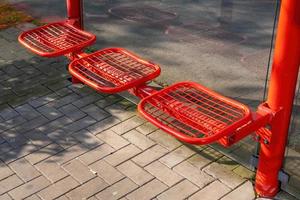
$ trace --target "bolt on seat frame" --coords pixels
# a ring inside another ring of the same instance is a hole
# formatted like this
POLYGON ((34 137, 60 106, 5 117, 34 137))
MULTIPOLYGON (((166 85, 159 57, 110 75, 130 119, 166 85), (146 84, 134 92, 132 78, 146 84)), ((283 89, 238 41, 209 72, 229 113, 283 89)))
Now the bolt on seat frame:
POLYGON ((251 111, 247 106, 216 93, 196 83, 190 82, 177 83, 158 91, 146 84, 161 73, 159 66, 136 55, 122 48, 109 48, 97 51, 91 54, 84 53, 83 49, 97 40, 94 35, 83 30, 83 9, 82 0, 66 0, 68 17, 66 21, 53 23, 22 33, 19 37, 19 42, 39 56, 52 57, 64 55, 70 59, 69 71, 72 76, 73 83, 83 83, 100 92, 115 93, 126 90, 142 99, 138 106, 139 112, 147 119, 158 127, 182 141, 192 144, 203 145, 217 142, 224 146, 229 147, 254 132, 255 137, 261 146, 255 184, 257 194, 264 197, 274 197, 279 190, 278 174, 282 167, 293 101, 299 69, 300 57, 300 18, 296 11, 300 9, 300 4, 298 0, 282 0, 271 79, 268 99, 259 106, 256 111, 251 111))

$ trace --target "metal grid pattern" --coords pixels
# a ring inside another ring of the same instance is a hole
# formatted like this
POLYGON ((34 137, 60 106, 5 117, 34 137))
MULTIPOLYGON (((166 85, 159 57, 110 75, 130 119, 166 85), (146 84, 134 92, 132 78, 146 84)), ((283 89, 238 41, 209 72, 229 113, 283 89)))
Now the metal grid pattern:
POLYGON ((71 73, 81 80, 92 82, 92 83, 97 85, 98 88, 109 90, 122 90, 127 89, 130 87, 136 86, 140 83, 148 81, 154 78, 159 75, 160 69, 158 66, 143 60, 123 49, 115 48, 111 48, 109 49, 101 50, 85 57, 77 60, 72 63, 69 68, 71 73))
POLYGON ((167 127, 181 134, 183 134, 189 137, 200 138, 213 135, 218 134, 228 128, 233 124, 247 117, 248 113, 248 108, 241 104, 231 102, 226 98, 211 93, 206 90, 202 90, 200 86, 188 83, 183 83, 181 84, 177 84, 153 95, 143 101, 141 109, 149 116, 163 127, 167 127))
POLYGON ((43 56, 50 56, 58 54, 61 55, 65 53, 69 53, 83 47, 87 46, 95 40, 95 36, 89 33, 77 29, 71 25, 63 22, 57 22, 28 31, 23 33, 19 38, 22 43, 27 47, 33 51, 43 56))

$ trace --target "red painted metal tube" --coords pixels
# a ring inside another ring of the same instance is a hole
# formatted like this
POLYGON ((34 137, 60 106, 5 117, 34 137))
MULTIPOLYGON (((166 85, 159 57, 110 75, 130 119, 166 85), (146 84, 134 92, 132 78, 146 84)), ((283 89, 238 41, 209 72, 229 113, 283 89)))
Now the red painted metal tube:
POLYGON ((67 15, 69 20, 74 20, 74 26, 78 28, 83 30, 84 29, 83 16, 83 4, 82 0, 66 0, 67 10, 67 15))
POLYGON ((261 196, 266 197, 274 197, 279 190, 280 184, 278 180, 278 174, 283 165, 284 154, 286 145, 292 108, 295 91, 299 69, 300 59, 300 17, 299 13, 300 7, 300 0, 282 0, 277 34, 275 48, 273 65, 271 75, 270 85, 267 102, 270 109, 274 111, 282 109, 281 114, 275 118, 271 125, 272 139, 269 145, 262 143, 259 158, 259 162, 257 171, 255 188, 257 193, 261 196))

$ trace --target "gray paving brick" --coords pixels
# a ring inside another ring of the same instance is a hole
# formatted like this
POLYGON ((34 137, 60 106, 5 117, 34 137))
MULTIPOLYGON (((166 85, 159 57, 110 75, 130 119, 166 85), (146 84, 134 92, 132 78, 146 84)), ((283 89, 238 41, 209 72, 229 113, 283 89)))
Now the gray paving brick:
POLYGON ((6 193, 2 195, 0 195, 0 199, 3 200, 12 200, 12 198, 6 193))
POLYGON ((219 199, 230 191, 230 188, 220 182, 220 181, 217 180, 213 182, 212 183, 205 187, 201 190, 190 197, 189 200, 197 200, 201 199, 210 200, 217 200, 219 199))
POLYGON ((41 176, 37 178, 18 187, 10 191, 9 193, 13 198, 14 199, 18 200, 19 199, 23 199, 30 196, 31 195, 36 193, 50 185, 50 183, 45 177, 41 176))
POLYGON ((25 157, 30 163, 34 165, 35 164, 52 156, 58 153, 59 152, 63 151, 63 148, 58 145, 54 143, 51 144, 42 148, 37 151, 34 152, 30 154, 25 157))
POLYGON ((0 154, 0 159, 6 163, 9 163, 14 161, 20 158, 24 157, 29 154, 33 152, 38 150, 36 146, 31 144, 28 144, 21 147, 12 149, 9 151, 2 154, 0 154))
POLYGON ((140 186, 153 179, 154 177, 143 169, 135 164, 131 161, 130 160, 118 166, 117 169, 121 172, 128 177, 137 184, 140 185, 140 186))
POLYGON ((0 133, 9 129, 13 128, 22 124, 26 122, 27 122, 26 119, 21 116, 17 116, 19 117, 16 117, 12 119, 4 121, 0 123, 0 133))
POLYGON ((95 104, 100 107, 103 108, 104 108, 110 105, 114 104, 122 99, 120 96, 116 95, 110 95, 108 96, 103 99, 98 100, 95 104))
POLYGON ((65 116, 58 118, 48 123, 38 127, 39 128, 35 128, 40 131, 44 134, 48 134, 60 128, 65 127, 69 124, 72 123, 72 120, 65 116))
POLYGON ((106 156, 111 154, 114 150, 113 148, 106 144, 102 144, 102 145, 92 150, 87 152, 79 157, 79 158, 84 164, 89 165, 101 159, 106 156))
POLYGON ((31 130, 41 126, 46 123, 49 122, 47 118, 40 116, 42 117, 35 118, 31 120, 16 127, 15 126, 15 130, 19 133, 25 133, 31 130))
POLYGON ((87 152, 88 150, 90 150, 83 146, 78 144, 78 145, 73 146, 67 149, 66 150, 59 153, 54 156, 53 156, 58 164, 63 164, 87 152))
POLYGON ((86 116, 87 114, 83 112, 75 106, 71 104, 68 104, 64 106, 60 108, 59 107, 59 111, 65 114, 66 116, 74 121, 75 121, 82 118, 86 116))
POLYGON ((183 179, 180 175, 170 169, 161 163, 157 161, 156 161, 145 167, 146 170, 162 182, 170 187, 174 185, 183 179))
POLYGON ((213 162, 222 157, 222 154, 213 149, 209 147, 200 152, 201 153, 196 154, 189 159, 188 158, 188 162, 189 162, 193 165, 199 169, 203 169, 206 166, 213 162))
POLYGON ((56 163, 52 158, 50 158, 48 159, 43 161, 35 165, 35 166, 47 179, 53 183, 54 183, 68 176, 68 173, 64 170, 63 170, 61 166, 56 163))
POLYGON ((9 167, 25 182, 27 182, 39 176, 40 174, 26 159, 22 158, 20 159, 15 161, 9 164, 9 167))
POLYGON ((82 130, 73 134, 72 133, 72 138, 73 137, 79 141, 82 145, 90 149, 93 148, 94 148, 104 143, 102 142, 104 141, 99 140, 99 138, 95 136, 87 130, 85 129, 82 130))
POLYGON ((106 162, 102 160, 100 160, 96 162, 89 166, 92 170, 93 171, 100 177, 104 179, 107 183, 111 185, 112 184, 124 178, 124 175, 122 174, 117 170, 106 162))
POLYGON ((95 123, 97 123, 95 122, 97 121, 92 118, 88 116, 85 117, 74 122, 68 125, 66 125, 63 129, 69 132, 75 132, 80 131, 80 130, 88 127, 95 123))
POLYGON ((246 182, 228 194, 221 199, 222 200, 253 200, 255 198, 255 194, 254 192, 252 183, 249 181, 246 182))
POLYGON ((133 192, 126 196, 127 199, 132 200, 148 200, 153 198, 168 188, 168 187, 156 179, 155 179, 150 182, 144 185, 133 192))
POLYGON ((24 200, 41 200, 41 198, 35 194, 34 194, 30 196, 25 198, 24 200))
POLYGON ((105 111, 101 108, 100 108, 94 104, 91 104, 82 108, 81 109, 82 111, 86 113, 93 118, 98 121, 100 121, 108 117, 109 116, 111 115, 105 111))
POLYGON ((51 102, 55 108, 59 108, 65 105, 70 104, 75 101, 79 99, 80 98, 81 98, 80 96, 74 93, 71 94, 60 98, 58 98, 55 102, 51 102))
POLYGON ((148 149, 135 157, 132 160, 139 165, 143 167, 147 165, 155 160, 159 159, 159 158, 168 153, 168 150, 164 148, 159 145, 156 145, 148 149))
POLYGON ((1 180, 8 177, 9 176, 15 173, 6 165, 6 164, 1 161, 0 162, 0 180, 1 180))
POLYGON ((149 122, 147 122, 145 123, 140 126, 136 128, 136 130, 145 135, 147 135, 157 130, 158 130, 158 128, 154 126, 154 125, 149 122))
POLYGON ((142 151, 138 149, 138 148, 133 145, 129 145, 125 147, 104 158, 105 160, 113 166, 116 166, 129 159, 133 157, 142 151))
POLYGON ((129 142, 122 137, 117 134, 111 130, 107 130, 102 132, 101 133, 96 135, 99 139, 110 145, 112 147, 117 150, 129 144, 129 142))
POLYGON ((35 118, 41 115, 39 114, 41 113, 39 113, 30 105, 26 103, 26 104, 21 105, 15 108, 16 111, 23 117, 28 120, 34 119, 35 118))
POLYGON ((42 106, 38 108, 37 109, 38 113, 39 112, 48 119, 51 120, 57 119, 58 118, 64 115, 58 110, 49 104, 47 104, 42 106))
POLYGON ((37 146, 38 148, 42 148, 52 143, 51 139, 47 136, 42 133, 41 131, 35 129, 33 130, 32 130, 24 134, 24 136, 30 140, 30 142, 37 146))
POLYGON ((111 114, 113 116, 117 118, 122 121, 126 120, 134 116, 135 114, 136 116, 136 112, 135 111, 131 111, 125 110, 123 106, 119 104, 115 104, 111 105, 105 108, 105 110, 111 114))
POLYGON ((7 142, 5 141, 1 143, 0 146, 0 150, 1 154, 9 154, 9 152, 14 148, 7 142))
POLYGON ((95 178, 78 187, 66 194, 67 197, 73 200, 79 200, 86 199, 92 196, 102 190, 108 186, 108 184, 104 182, 104 180, 98 177, 95 178))
POLYGON ((161 130, 157 130, 149 135, 149 139, 150 138, 156 142, 170 151, 174 150, 175 149, 181 145, 181 143, 173 137, 166 133, 161 130))
POLYGON ((58 98, 57 94, 53 93, 46 95, 42 97, 29 101, 29 104, 35 108, 39 107, 55 100, 58 98))
POLYGON ((115 200, 119 199, 123 196, 124 196, 138 187, 136 184, 129 179, 127 178, 126 178, 122 180, 109 187, 98 194, 95 196, 100 200, 115 200))
POLYGON ((3 119, 8 120, 15 117, 19 115, 20 114, 13 109, 13 108, 6 104, 7 105, 2 105, 0 108, 0 115, 3 119))
POLYGON ((96 134, 97 134, 112 127, 113 126, 121 122, 121 121, 114 117, 109 117, 105 119, 92 125, 87 128, 91 133, 96 134))
POLYGON ((51 140, 65 149, 66 149, 79 143, 80 142, 73 137, 67 131, 62 129, 58 129, 46 135, 51 139, 51 140))
POLYGON ((9 143, 12 147, 17 148, 26 144, 30 142, 29 141, 25 136, 24 138, 24 135, 19 133, 18 131, 14 129, 9 129, 11 130, 8 130, 2 133, 1 136, 2 137, 9 143))
POLYGON ((100 99, 104 98, 100 95, 90 94, 92 95, 88 95, 84 97, 73 102, 71 103, 74 105, 79 108, 81 108, 97 101, 100 99))
POLYGON ((0 195, 1 195, 13 189, 22 184, 23 184, 22 180, 15 175, 12 175, 7 178, 0 181, 0 195))
POLYGON ((79 160, 78 159, 74 159, 67 163, 62 166, 69 174, 81 184, 85 183, 86 182, 95 177, 95 174, 90 171, 90 169, 79 160))
POLYGON ((234 172, 227 169, 223 167, 217 163, 213 163, 211 164, 202 170, 204 171, 208 174, 220 180, 220 181, 228 186, 233 189, 234 188, 241 184, 244 180, 243 178, 235 174, 234 172))
POLYGON ((159 160, 162 163, 166 165, 170 168, 174 167, 174 166, 183 161, 194 154, 195 154, 195 152, 189 148, 185 146, 181 146, 163 157, 159 160))
POLYGON ((160 200, 181 200, 185 199, 189 196, 196 192, 199 188, 190 182, 186 180, 183 180, 183 181, 177 184, 161 194, 157 197, 160 200))
POLYGON ((125 138, 133 144, 140 148, 140 149, 145 150, 155 145, 155 143, 144 135, 135 130, 132 130, 123 135, 124 139, 125 138))
POLYGON ((68 192, 73 189, 79 185, 72 177, 69 176, 55 183, 39 192, 38 193, 39 196, 43 199, 47 200, 54 199, 68 192))
POLYGON ((125 121, 123 121, 119 124, 113 127, 112 128, 113 131, 120 135, 129 131, 135 128, 144 123, 144 120, 139 117, 135 116, 135 117, 129 119, 125 121))
POLYGON ((176 171, 176 172, 201 188, 205 187, 205 186, 214 180, 214 179, 205 173, 200 170, 189 163, 185 161, 174 167, 174 171, 176 171))

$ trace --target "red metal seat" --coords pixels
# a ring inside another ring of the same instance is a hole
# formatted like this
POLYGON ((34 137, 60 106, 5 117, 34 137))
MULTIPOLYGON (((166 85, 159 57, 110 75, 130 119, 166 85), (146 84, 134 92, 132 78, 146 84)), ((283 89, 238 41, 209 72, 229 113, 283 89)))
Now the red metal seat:
POLYGON ((124 49, 118 48, 107 48, 109 49, 100 50, 79 59, 74 60, 69 66, 69 70, 72 76, 78 79, 82 82, 98 91, 109 93, 115 93, 123 91, 131 88, 136 87, 149 81, 155 78, 160 74, 160 70, 159 66, 152 63, 144 60, 140 58, 132 53, 124 49))
POLYGON ((154 124, 168 133, 185 142, 193 144, 207 144, 218 141, 223 137, 228 136, 238 129, 247 124, 251 121, 251 113, 248 107, 231 99, 224 97, 196 83, 188 82, 182 82, 166 88, 147 97, 140 102, 138 106, 139 112, 147 119, 154 124))
POLYGON ((19 42, 32 51, 37 54, 41 56, 48 57, 52 57, 64 55, 69 53, 78 51, 87 46, 91 45, 96 40, 96 36, 92 34, 78 29, 66 22, 57 22, 49 24, 22 33, 19 37, 19 42))

